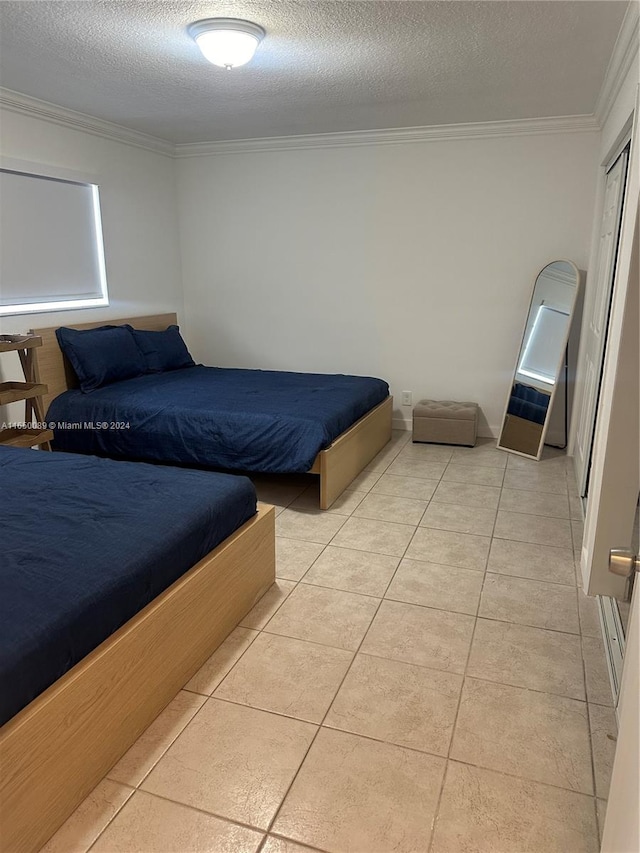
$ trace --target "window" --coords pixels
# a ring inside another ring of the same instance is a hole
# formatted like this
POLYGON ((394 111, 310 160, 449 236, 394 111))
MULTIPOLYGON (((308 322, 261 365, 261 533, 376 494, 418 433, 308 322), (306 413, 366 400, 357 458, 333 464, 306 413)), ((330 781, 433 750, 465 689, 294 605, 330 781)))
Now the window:
POLYGON ((564 349, 570 321, 570 314, 566 310, 556 308, 541 303, 538 308, 535 320, 532 327, 517 371, 527 377, 533 378, 551 386, 555 385, 558 366, 559 355, 564 349))
POLYGON ((19 314, 108 305, 108 299, 98 184, 14 168, 1 168, 0 173, 0 315, 19 314))

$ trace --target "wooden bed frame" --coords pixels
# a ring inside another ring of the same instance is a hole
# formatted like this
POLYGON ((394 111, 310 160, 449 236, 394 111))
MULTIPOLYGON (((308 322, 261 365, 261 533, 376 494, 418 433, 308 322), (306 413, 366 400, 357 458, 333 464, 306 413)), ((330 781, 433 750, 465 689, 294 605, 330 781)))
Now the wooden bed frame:
MULTIPOLYGON (((319 452, 309 473, 320 475, 320 509, 327 509, 391 438, 393 398, 389 396, 381 403, 372 409, 342 434, 327 448, 319 452)), ((60 349, 55 333, 57 326, 34 330, 34 334, 42 337, 43 344, 36 353, 36 381, 42 382, 48 386, 48 392, 43 397, 43 407, 45 414, 52 400, 65 391, 78 385, 75 373, 60 349)), ((67 327, 82 330, 108 324, 120 325, 126 323, 138 329, 160 331, 177 322, 176 313, 106 320, 67 327)))
POLYGON ((275 580, 275 509, 261 504, 258 513, 0 729, 2 848, 7 853, 35 853, 52 835, 200 667, 275 580))

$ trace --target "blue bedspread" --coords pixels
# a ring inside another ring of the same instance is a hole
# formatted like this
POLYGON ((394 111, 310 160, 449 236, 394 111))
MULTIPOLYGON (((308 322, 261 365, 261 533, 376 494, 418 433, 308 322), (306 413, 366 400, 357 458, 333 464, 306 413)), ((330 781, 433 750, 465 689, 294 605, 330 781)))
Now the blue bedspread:
POLYGON ((389 386, 382 380, 366 377, 220 368, 198 366, 164 373, 143 376, 106 386, 87 395, 72 389, 52 401, 46 420, 55 423, 55 449, 125 458, 189 464, 228 470, 279 473, 308 471, 318 453, 358 419, 388 396, 389 386))
POLYGON ((201 559, 207 553, 256 513, 256 497, 252 482, 242 477, 61 454, 0 447, 0 724, 8 720, 201 559))
POLYGON ((530 386, 515 382, 508 403, 507 413, 540 425, 544 424, 550 402, 550 395, 530 386))

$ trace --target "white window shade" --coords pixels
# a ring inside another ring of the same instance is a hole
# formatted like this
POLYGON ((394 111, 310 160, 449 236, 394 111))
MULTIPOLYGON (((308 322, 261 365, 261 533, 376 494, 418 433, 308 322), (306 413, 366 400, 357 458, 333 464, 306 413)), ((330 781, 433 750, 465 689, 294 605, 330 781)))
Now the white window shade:
POLYGON ((0 314, 13 314, 94 306, 108 304, 98 185, 5 169, 0 169, 0 314))
POLYGON ((530 332, 517 372, 550 385, 555 385, 559 360, 565 347, 570 318, 567 312, 543 304, 539 306, 536 317, 530 332))

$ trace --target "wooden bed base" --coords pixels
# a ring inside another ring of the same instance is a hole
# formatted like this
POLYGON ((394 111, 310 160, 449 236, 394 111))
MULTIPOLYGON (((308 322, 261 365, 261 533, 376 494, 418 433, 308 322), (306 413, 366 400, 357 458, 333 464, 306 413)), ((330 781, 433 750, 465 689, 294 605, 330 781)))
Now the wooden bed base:
POLYGON ((44 844, 199 668, 275 580, 275 508, 260 504, 258 514, 245 524, 0 729, 2 848, 7 853, 34 853, 44 844))
POLYGON ((384 401, 371 410, 337 438, 327 449, 319 452, 309 473, 320 474, 320 509, 327 509, 362 470, 369 463, 391 438, 393 397, 387 397, 384 401))
MULTIPOLYGON (((320 476, 320 509, 327 509, 391 438, 393 398, 388 398, 371 410, 337 438, 328 448, 319 452, 309 472, 320 476)), ((35 334, 41 336, 43 343, 35 355, 40 381, 48 386, 48 392, 43 397, 43 408, 45 412, 53 399, 62 393, 78 384, 73 370, 60 350, 55 333, 56 327, 33 330, 35 334)), ((122 318, 69 326, 75 329, 91 329, 108 323, 118 325, 127 323, 138 329, 159 331, 177 322, 176 314, 163 314, 140 317, 122 318)))

